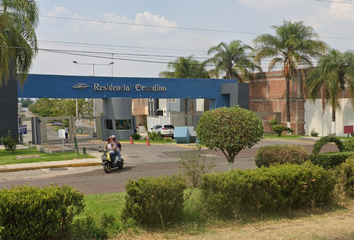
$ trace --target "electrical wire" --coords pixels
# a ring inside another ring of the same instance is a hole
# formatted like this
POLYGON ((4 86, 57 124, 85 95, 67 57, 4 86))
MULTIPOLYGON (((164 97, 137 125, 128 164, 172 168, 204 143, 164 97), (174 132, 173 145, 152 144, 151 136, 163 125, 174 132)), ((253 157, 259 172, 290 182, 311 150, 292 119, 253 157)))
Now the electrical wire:
POLYGON ((48 18, 58 19, 69 20, 81 21, 88 22, 105 23, 123 25, 137 26, 148 27, 164 28, 173 29, 185 30, 198 31, 214 32, 225 33, 249 34, 255 35, 260 33, 252 32, 237 31, 229 30, 208 29, 202 28, 181 27, 173 26, 165 26, 149 24, 128 23, 124 22, 109 21, 99 20, 86 19, 82 18, 65 17, 53 16, 43 15, 39 15, 39 17, 48 18))
MULTIPOLYGON (((149 24, 126 23, 122 22, 106 21, 102 20, 98 20, 79 18, 61 17, 57 16, 39 15, 40 17, 57 19, 70 20, 80 21, 91 22, 105 23, 116 24, 129 25, 147 27, 166 28, 184 30, 200 31, 226 33, 240 34, 257 35, 265 34, 266 33, 254 32, 239 31, 227 30, 210 29, 200 28, 179 27, 171 26, 165 26, 149 24)), ((343 39, 345 40, 350 39, 354 39, 354 37, 340 37, 336 36, 332 37, 328 36, 319 36, 319 38, 330 39, 343 39)), ((337 3, 350 4, 354 4, 354 2, 341 2, 326 0, 315 0, 313 1, 328 2, 337 3)))

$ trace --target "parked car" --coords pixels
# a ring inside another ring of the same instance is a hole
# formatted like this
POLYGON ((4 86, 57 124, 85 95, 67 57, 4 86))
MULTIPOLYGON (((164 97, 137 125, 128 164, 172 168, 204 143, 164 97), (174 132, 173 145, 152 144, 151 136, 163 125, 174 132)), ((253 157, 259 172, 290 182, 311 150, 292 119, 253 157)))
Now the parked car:
POLYGON ((156 132, 163 137, 173 137, 174 135, 174 126, 172 125, 157 125, 153 126, 150 130, 152 132, 156 132))
POLYGON ((63 123, 60 121, 55 121, 51 123, 51 126, 63 126, 63 123))

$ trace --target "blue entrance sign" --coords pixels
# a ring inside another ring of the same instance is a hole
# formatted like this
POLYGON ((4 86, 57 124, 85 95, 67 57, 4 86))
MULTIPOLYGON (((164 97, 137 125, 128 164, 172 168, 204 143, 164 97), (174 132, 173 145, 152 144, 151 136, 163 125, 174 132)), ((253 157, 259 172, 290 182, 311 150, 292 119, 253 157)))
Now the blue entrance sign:
POLYGON ((201 98, 206 99, 215 99, 215 107, 224 106, 230 106, 230 94, 222 94, 221 85, 236 84, 238 80, 232 79, 181 79, 159 78, 128 78, 106 77, 78 76, 48 75, 42 75, 30 74, 27 79, 23 87, 18 87, 18 97, 22 98, 111 98, 177 98, 184 99, 188 98, 193 99, 201 98))
POLYGON ((19 134, 22 135, 27 134, 27 125, 20 125, 19 128, 19 134))

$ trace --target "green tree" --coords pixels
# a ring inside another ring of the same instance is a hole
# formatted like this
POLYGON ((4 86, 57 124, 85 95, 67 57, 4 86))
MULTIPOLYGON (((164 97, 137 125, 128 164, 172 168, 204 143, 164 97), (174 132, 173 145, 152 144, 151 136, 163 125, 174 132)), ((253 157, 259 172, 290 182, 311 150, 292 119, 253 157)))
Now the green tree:
POLYGON ((271 26, 276 31, 275 35, 267 34, 262 34, 254 39, 255 46, 255 60, 259 61, 265 58, 271 58, 268 69, 270 70, 277 66, 281 66, 283 70, 286 81, 286 101, 287 125, 290 129, 290 82, 300 66, 313 66, 313 59, 321 56, 325 52, 328 47, 324 42, 314 39, 319 36, 314 31, 312 27, 305 26, 303 22, 298 22, 284 21, 282 26, 271 26))
POLYGON ((2 0, 0 4, 1 13, 0 14, 0 39, 1 43, 0 50, 0 87, 3 80, 7 82, 10 77, 10 73, 14 76, 19 72, 19 82, 22 83, 26 80, 27 75, 30 69, 32 62, 37 50, 37 40, 35 32, 35 28, 38 23, 38 7, 36 2, 32 0, 2 0))
MULTIPOLYGON (((193 59, 193 56, 190 56, 186 58, 184 57, 180 57, 178 58, 174 61, 168 63, 168 69, 172 70, 174 71, 164 71, 159 73, 159 77, 166 78, 209 78, 209 74, 205 68, 205 64, 193 59)), ((185 111, 185 125, 187 125, 187 113, 188 99, 184 99, 185 111)), ((190 102, 191 114, 194 115, 194 108, 193 101, 191 98, 190 102)))
MULTIPOLYGON (((43 99, 38 99, 37 103, 30 105, 29 109, 32 113, 37 114, 42 117, 67 116, 76 116, 76 100, 70 99, 53 99, 41 98, 43 99)), ((91 100, 82 99, 78 99, 78 111, 79 115, 92 116, 93 112, 93 105, 91 100)))
POLYGON ((242 43, 242 41, 237 40, 229 42, 230 44, 223 42, 220 43, 216 46, 211 47, 208 51, 208 55, 213 54, 215 55, 204 63, 212 63, 216 67, 209 71, 211 75, 217 78, 222 74, 223 78, 230 79, 238 79, 238 81, 242 83, 251 78, 250 72, 257 70, 261 71, 261 68, 256 64, 250 56, 250 54, 254 49, 248 45, 242 43))
POLYGON ((311 70, 306 79, 306 88, 308 91, 308 97, 312 100, 313 104, 319 95, 322 101, 322 108, 323 112, 328 104, 332 109, 332 126, 331 133, 335 134, 336 110, 340 108, 340 102, 341 94, 347 82, 351 96, 351 100, 354 106, 354 51, 347 51, 343 53, 332 48, 329 53, 321 57, 318 62, 318 67, 311 70))
POLYGON ((234 161, 237 154, 242 150, 246 148, 250 148, 262 139, 264 131, 262 123, 256 115, 252 111, 238 107, 231 108, 223 107, 206 112, 202 116, 199 121, 196 130, 198 138, 201 144, 206 146, 210 149, 215 150, 221 150, 225 156, 229 164, 229 170, 233 168, 234 161))
POLYGON ((28 107, 29 105, 33 103, 34 102, 30 99, 29 98, 25 99, 21 98, 20 103, 22 103, 22 107, 28 107))

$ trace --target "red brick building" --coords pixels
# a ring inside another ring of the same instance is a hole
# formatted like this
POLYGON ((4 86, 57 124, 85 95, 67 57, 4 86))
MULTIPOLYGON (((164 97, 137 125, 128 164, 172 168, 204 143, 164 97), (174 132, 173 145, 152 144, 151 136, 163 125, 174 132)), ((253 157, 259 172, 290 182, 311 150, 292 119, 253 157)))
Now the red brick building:
MULTIPOLYGON (((284 75, 282 71, 277 71, 273 72, 269 72, 256 74, 253 80, 249 81, 250 97, 249 101, 251 110, 255 112, 281 112, 281 123, 277 123, 286 126, 287 121, 286 114, 286 83, 284 75)), ((291 127, 294 131, 294 134, 300 135, 304 135, 305 100, 304 98, 303 91, 301 91, 303 85, 301 76, 295 76, 290 84, 290 109, 291 127)), ((263 117, 264 127, 266 132, 270 131, 269 121, 275 118, 275 114, 269 115, 263 117)))

